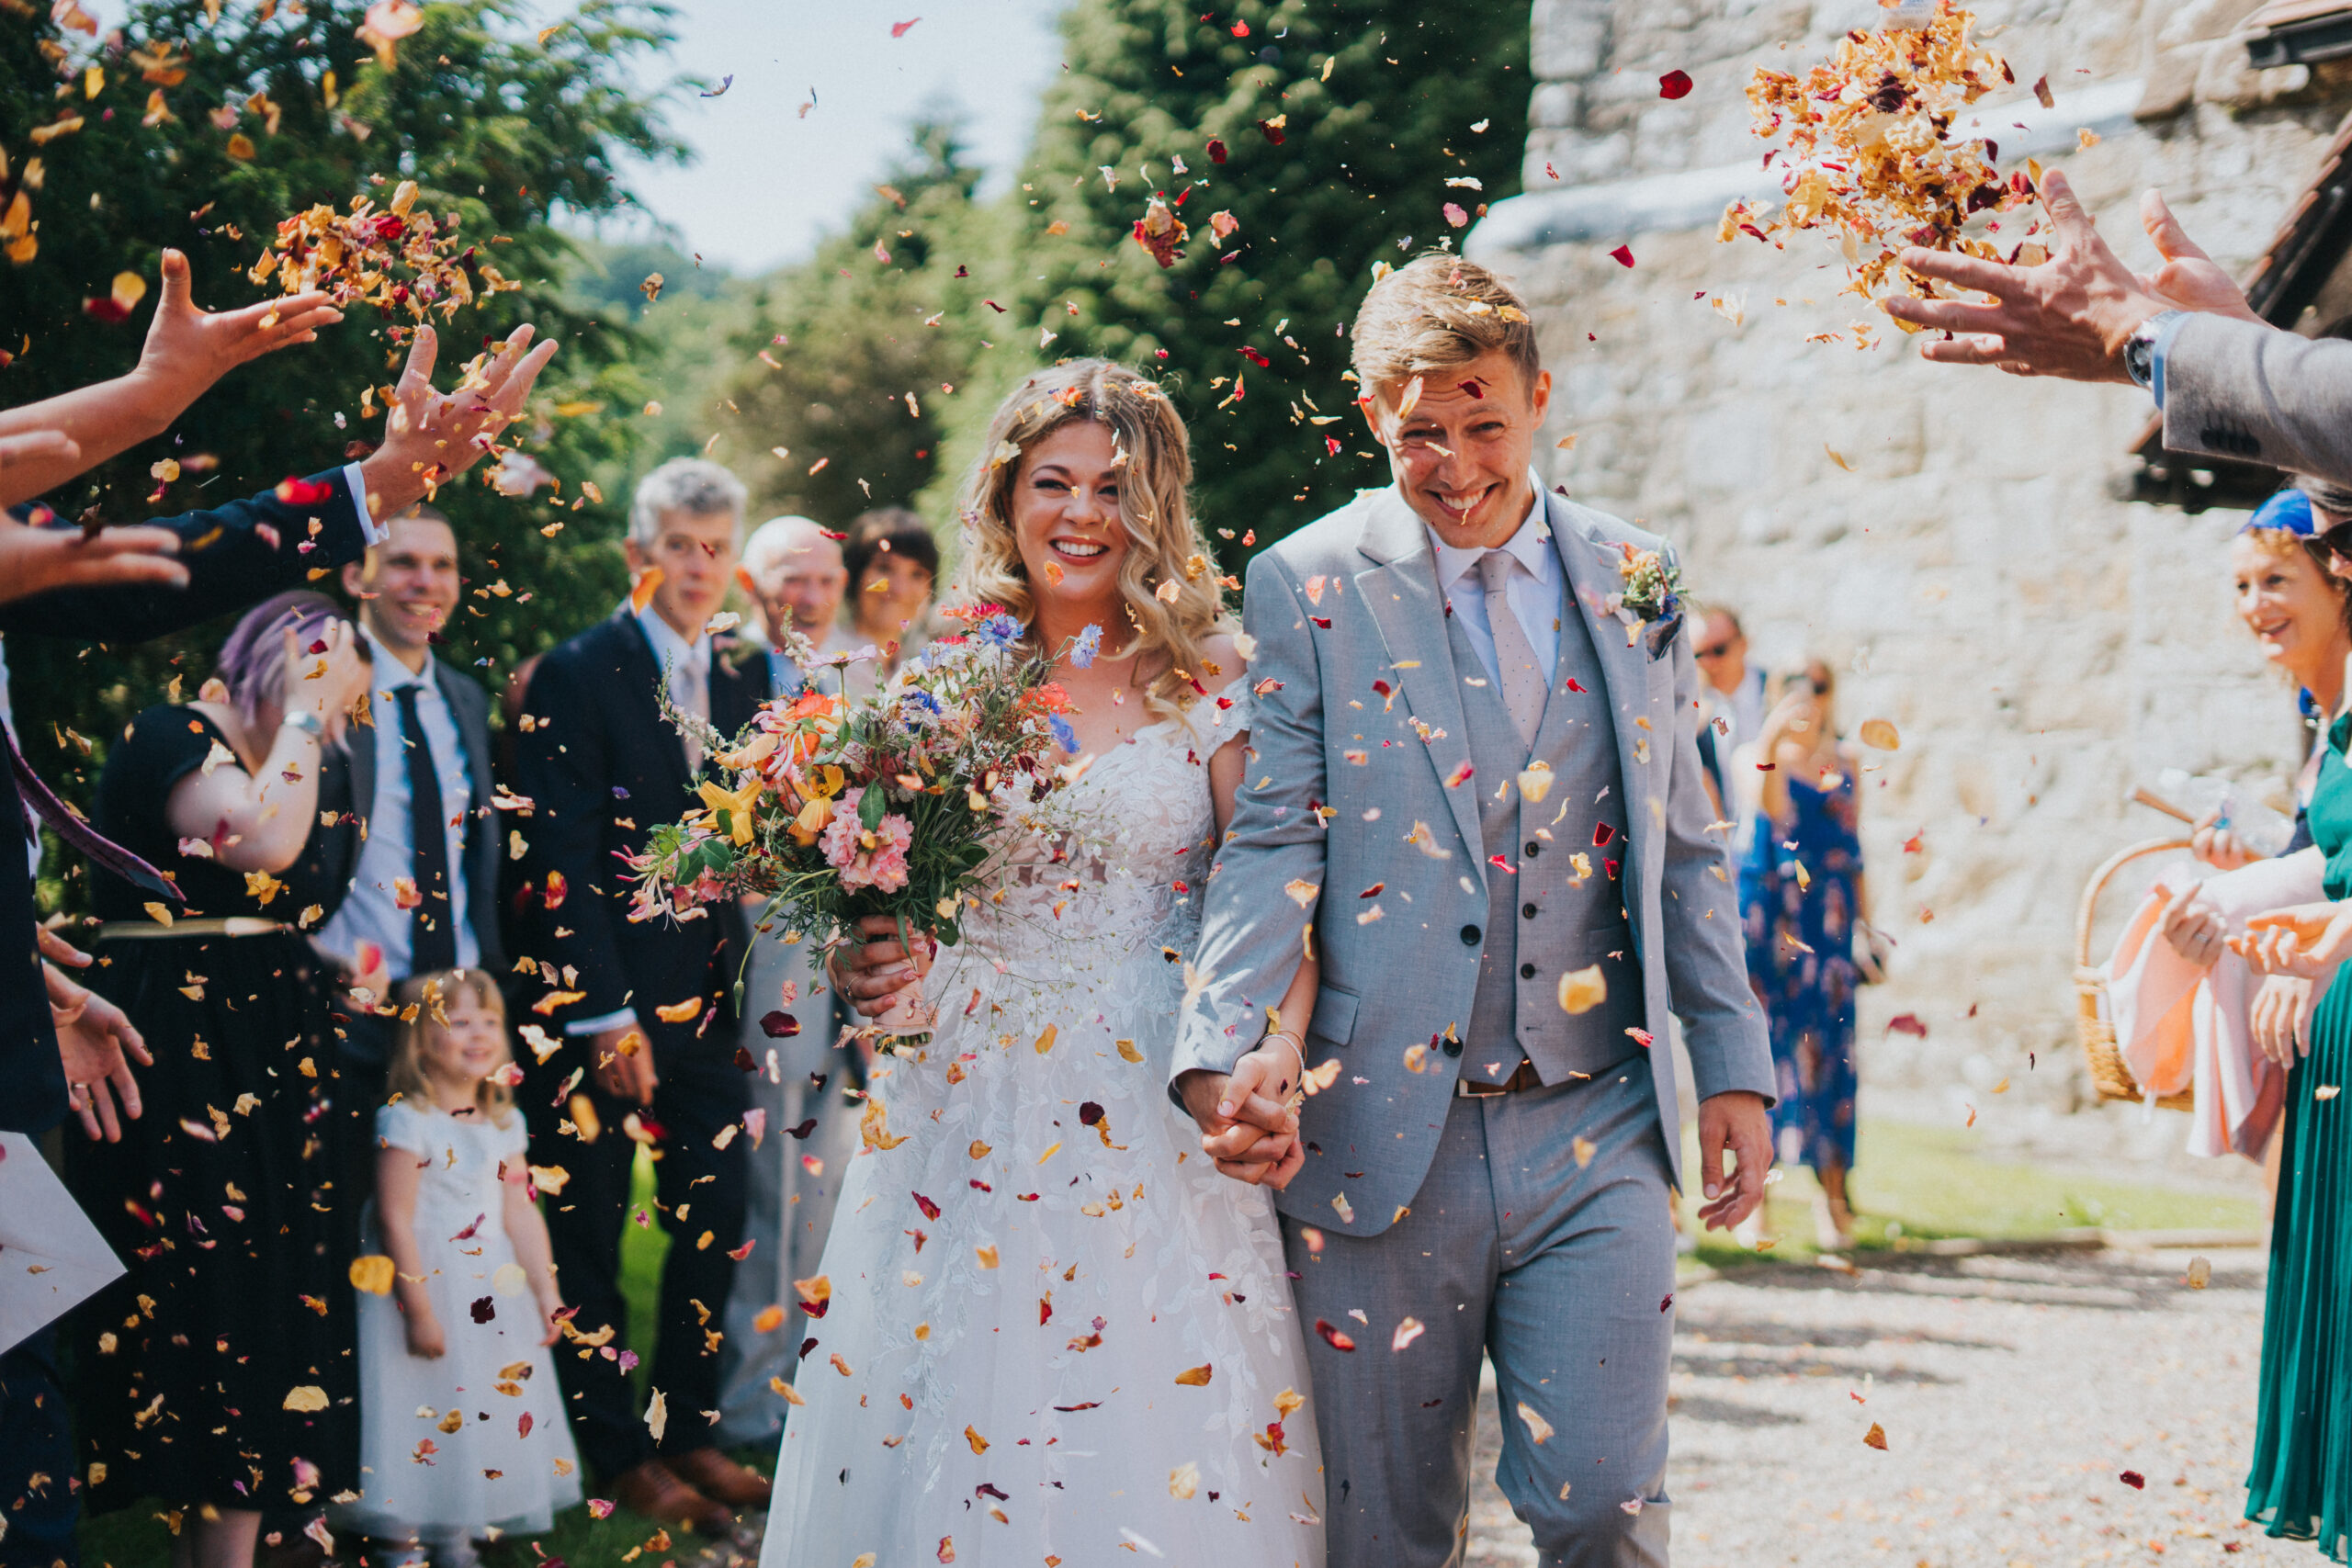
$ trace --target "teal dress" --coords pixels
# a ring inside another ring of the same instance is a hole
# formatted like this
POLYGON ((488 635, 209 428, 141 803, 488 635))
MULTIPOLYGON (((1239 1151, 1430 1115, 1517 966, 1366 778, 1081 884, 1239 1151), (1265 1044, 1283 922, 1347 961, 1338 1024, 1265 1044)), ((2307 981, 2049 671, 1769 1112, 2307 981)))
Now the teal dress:
MULTIPOLYGON (((2345 1562, 2352 1540, 2352 1140, 2346 1137, 2352 1098, 2335 1093, 2352 1073, 2352 987, 2339 976, 2316 1011, 2310 1055, 2289 1070, 2285 1100, 2281 1171, 2274 1217, 2261 1364, 2256 1441, 2248 1481, 2247 1517, 2264 1522, 2271 1537, 2312 1540, 2335 1561, 2345 1562)), ((2352 715, 2333 724, 2308 817, 2313 840, 2326 856, 2325 894, 2332 901, 2352 897, 2352 771, 2344 757, 2352 715)))

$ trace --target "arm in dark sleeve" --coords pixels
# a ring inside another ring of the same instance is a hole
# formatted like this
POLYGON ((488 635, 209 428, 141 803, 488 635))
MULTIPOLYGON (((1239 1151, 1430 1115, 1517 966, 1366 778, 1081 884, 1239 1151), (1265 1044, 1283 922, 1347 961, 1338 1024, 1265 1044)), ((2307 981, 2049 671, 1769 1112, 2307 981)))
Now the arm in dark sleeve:
POLYGON ((617 899, 597 894, 599 886, 611 893, 622 868, 605 854, 605 826, 614 807, 600 703, 582 684, 573 660, 559 650, 542 661, 530 682, 523 710, 535 720, 516 736, 516 781, 519 793, 535 803, 525 868, 532 882, 544 890, 551 874, 560 874, 568 886, 559 908, 534 910, 518 942, 521 952, 545 964, 571 969, 583 1000, 558 1011, 555 1021, 605 1017, 628 1008, 617 899))
POLYGON ((152 586, 59 589, 0 606, 0 631, 31 633, 83 641, 133 643, 166 635, 247 606, 282 590, 308 585, 365 553, 371 531, 355 497, 350 470, 333 470, 283 486, 296 497, 289 502, 274 491, 213 509, 153 521, 180 536, 180 558, 191 577, 186 589, 152 586))

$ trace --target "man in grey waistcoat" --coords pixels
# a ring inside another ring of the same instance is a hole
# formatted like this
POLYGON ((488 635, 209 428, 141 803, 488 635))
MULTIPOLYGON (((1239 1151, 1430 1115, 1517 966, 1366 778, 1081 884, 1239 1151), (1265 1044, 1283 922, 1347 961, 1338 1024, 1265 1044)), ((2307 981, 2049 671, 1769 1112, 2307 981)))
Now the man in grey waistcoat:
POLYGON ((1734 884, 1702 787, 1691 722, 1699 678, 1671 604, 1621 605, 1621 563, 1662 541, 1542 491, 1530 462, 1550 394, 1524 305, 1504 282, 1464 260, 1432 254, 1377 281, 1355 321, 1353 352, 1368 419, 1396 478, 1257 556, 1244 599, 1256 712, 1245 779, 1205 896, 1204 926, 1170 1080, 1227 1174, 1283 1186, 1277 1198, 1308 1348, 1324 1460, 1330 1562, 1428 1568, 1462 1562, 1481 1356, 1496 1364, 1506 1435, 1498 1480, 1548 1564, 1662 1564, 1667 1561, 1666 1413, 1681 1134, 1667 1017, 1680 1016, 1696 1080, 1706 1223, 1734 1225, 1759 1201, 1770 1156, 1767 1108, 1773 1081, 1765 1029, 1746 979, 1734 884), (1321 965, 1311 1019, 1268 1016, 1307 959, 1321 965), (1295 1135, 1282 1102, 1312 1066, 1295 1135))

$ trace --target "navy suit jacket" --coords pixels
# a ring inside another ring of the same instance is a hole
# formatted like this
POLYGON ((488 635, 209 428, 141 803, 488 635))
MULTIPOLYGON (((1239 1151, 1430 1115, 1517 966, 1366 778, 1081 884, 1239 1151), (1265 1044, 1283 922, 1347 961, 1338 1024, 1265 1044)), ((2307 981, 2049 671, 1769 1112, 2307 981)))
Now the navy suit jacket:
MULTIPOLYGON (((506 949, 571 974, 560 989, 584 993, 581 1000, 553 1011, 554 1025, 631 1010, 655 1049, 733 1050, 731 988, 748 944, 748 925, 731 899, 684 922, 628 920, 632 887, 619 856, 641 854, 654 827, 686 814, 702 774, 689 772, 682 738, 660 713, 657 694, 663 674, 636 618, 625 610, 549 651, 535 670, 525 698, 523 731, 516 736, 516 790, 533 802, 532 816, 521 828, 529 847, 520 865, 506 949), (685 1024, 661 1023, 654 1010, 696 997, 707 1002, 704 1016, 685 1024), (545 896, 550 872, 560 872, 567 884, 560 905, 549 910, 545 896)), ((714 646, 709 687, 712 725, 730 738, 750 722, 768 690, 765 660, 730 664, 729 638, 714 646)))
MULTIPOLYGON (((162 587, 59 589, 0 606, 0 632, 56 637, 80 642, 135 643, 175 632, 213 617, 235 612, 282 590, 307 584, 314 569, 334 569, 363 556, 368 540, 342 472, 338 470, 311 477, 331 493, 314 504, 292 506, 268 492, 216 509, 153 522, 178 534, 190 581, 184 591, 162 587), (313 540, 308 525, 314 516, 322 527, 313 540)), ((14 830, 0 831, 0 1130, 38 1134, 65 1119, 67 1090, 32 932, 37 916, 29 869, 14 830)), ((0 768, 0 825, 21 822, 25 810, 13 773, 0 768)))

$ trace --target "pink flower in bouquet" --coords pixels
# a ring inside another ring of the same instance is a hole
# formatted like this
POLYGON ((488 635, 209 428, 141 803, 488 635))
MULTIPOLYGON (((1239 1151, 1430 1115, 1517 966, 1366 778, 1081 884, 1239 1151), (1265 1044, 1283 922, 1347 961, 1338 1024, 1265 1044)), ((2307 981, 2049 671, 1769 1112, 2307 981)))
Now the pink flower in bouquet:
POLYGON ((911 824, 898 813, 886 813, 871 832, 863 828, 858 810, 864 788, 845 792, 820 841, 827 863, 839 870, 841 886, 848 891, 869 887, 887 893, 904 888, 908 880, 907 852, 911 843, 911 824))

